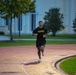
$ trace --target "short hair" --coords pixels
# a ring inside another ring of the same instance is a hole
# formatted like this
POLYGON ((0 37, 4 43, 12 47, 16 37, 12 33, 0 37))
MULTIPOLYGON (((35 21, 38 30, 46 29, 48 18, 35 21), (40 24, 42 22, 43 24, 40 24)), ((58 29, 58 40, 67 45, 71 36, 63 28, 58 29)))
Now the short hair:
POLYGON ((42 22, 44 21, 39 21, 39 23, 42 22))

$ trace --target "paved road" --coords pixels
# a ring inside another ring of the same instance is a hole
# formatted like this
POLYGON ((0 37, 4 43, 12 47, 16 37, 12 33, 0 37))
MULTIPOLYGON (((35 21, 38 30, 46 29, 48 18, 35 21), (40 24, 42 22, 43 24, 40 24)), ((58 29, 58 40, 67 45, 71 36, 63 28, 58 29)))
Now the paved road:
POLYGON ((37 51, 35 46, 20 46, 4 47, 0 47, 0 75, 64 75, 66 74, 62 74, 61 71, 55 69, 54 65, 56 61, 62 58, 74 55, 76 55, 76 44, 67 44, 63 45, 46 45, 45 50, 45 55, 46 56, 42 57, 42 62, 40 63, 38 63, 37 59, 38 61, 37 51))
POLYGON ((10 40, 10 37, 6 36, 1 36, 0 34, 0 41, 3 41, 10 40))
MULTIPOLYGON (((75 39, 47 39, 45 40, 54 41, 65 41, 63 40, 68 41, 76 41, 75 39)), ((5 41, 8 40, 6 41, 10 40, 10 37, 6 36, 0 36, 0 41, 5 41)), ((16 40, 37 40, 35 39, 29 39, 23 38, 25 39, 13 39, 16 40)))

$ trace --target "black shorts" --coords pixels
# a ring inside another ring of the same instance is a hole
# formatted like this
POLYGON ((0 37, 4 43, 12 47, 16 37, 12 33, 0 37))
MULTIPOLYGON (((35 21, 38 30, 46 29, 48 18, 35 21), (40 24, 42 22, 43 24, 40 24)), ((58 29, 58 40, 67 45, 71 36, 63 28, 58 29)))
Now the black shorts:
POLYGON ((45 46, 46 42, 46 40, 42 41, 36 41, 36 47, 41 46, 45 46))

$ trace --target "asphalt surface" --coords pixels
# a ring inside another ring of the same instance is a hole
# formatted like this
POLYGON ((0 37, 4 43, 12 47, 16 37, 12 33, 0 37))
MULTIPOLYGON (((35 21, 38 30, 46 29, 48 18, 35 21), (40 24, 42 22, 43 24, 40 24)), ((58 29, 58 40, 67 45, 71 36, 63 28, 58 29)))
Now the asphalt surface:
POLYGON ((45 50, 45 55, 46 56, 42 57, 42 61, 43 62, 39 63, 38 62, 37 50, 35 46, 18 46, 4 47, 0 47, 0 75, 67 75, 58 68, 56 70, 55 65, 55 63, 59 60, 64 58, 67 57, 71 56, 76 55, 76 44, 65 44, 63 45, 46 45, 45 50))

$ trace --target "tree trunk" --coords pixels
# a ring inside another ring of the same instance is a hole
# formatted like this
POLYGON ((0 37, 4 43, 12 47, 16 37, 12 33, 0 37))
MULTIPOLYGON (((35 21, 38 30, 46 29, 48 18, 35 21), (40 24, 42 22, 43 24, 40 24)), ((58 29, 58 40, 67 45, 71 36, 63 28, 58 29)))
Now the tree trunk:
POLYGON ((52 32, 52 36, 56 36, 56 32, 52 32))
POLYGON ((13 41, 12 32, 12 16, 11 14, 10 23, 10 41, 12 42, 13 41))

